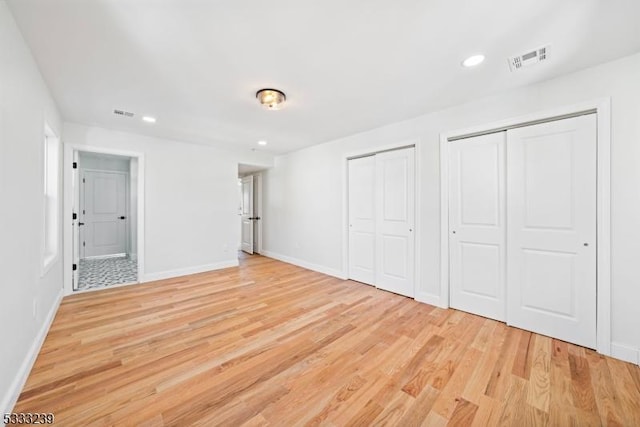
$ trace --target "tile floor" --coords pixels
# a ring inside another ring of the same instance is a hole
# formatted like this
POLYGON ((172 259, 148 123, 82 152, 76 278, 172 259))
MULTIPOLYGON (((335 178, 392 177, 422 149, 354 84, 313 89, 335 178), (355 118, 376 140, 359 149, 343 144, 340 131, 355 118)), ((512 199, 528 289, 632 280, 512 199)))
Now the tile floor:
POLYGON ((107 287, 112 285, 133 282, 137 282, 137 261, 133 260, 128 257, 117 257, 119 258, 80 259, 79 271, 78 290, 82 290, 107 287))

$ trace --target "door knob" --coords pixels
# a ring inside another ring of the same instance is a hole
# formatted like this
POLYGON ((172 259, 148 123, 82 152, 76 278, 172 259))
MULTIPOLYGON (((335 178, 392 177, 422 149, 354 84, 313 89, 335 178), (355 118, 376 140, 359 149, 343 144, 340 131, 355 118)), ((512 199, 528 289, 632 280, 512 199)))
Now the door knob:
POLYGON ((120 216, 119 219, 122 220, 126 219, 126 216, 120 216))

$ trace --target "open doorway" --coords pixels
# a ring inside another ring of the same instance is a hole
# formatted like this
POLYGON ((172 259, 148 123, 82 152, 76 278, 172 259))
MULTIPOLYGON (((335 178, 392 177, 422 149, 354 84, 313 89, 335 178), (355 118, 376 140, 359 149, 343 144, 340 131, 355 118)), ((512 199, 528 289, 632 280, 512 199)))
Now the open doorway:
POLYGON ((241 258, 245 254, 260 254, 262 251, 262 226, 263 222, 262 195, 262 172, 266 169, 263 167, 244 164, 238 164, 239 211, 240 235, 239 249, 241 258))
POLYGON ((137 156, 93 151, 69 147, 65 154, 69 167, 65 188, 69 195, 65 200, 65 210, 70 210, 72 219, 69 227, 65 227, 65 240, 70 248, 68 255, 72 260, 70 274, 66 275, 65 286, 68 293, 100 289, 139 282, 142 270, 139 240, 140 233, 141 201, 140 187, 141 159, 137 156))

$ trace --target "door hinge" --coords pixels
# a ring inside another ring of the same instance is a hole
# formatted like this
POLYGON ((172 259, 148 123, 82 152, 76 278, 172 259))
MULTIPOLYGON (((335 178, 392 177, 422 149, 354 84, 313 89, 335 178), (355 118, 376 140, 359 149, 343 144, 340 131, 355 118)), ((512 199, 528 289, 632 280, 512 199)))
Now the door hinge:
POLYGON ((84 177, 82 180, 83 184, 84 183, 86 182, 84 177))
POLYGON ((75 271, 77 270, 77 264, 74 263, 72 266, 72 270, 75 271))
POLYGON ((76 220, 77 218, 77 213, 72 213, 72 220, 76 220))
POLYGON ((75 169, 77 169, 77 162, 73 162, 72 164, 72 168, 75 169))
POLYGON ((86 245, 86 242, 83 241, 83 247, 87 246, 86 245))

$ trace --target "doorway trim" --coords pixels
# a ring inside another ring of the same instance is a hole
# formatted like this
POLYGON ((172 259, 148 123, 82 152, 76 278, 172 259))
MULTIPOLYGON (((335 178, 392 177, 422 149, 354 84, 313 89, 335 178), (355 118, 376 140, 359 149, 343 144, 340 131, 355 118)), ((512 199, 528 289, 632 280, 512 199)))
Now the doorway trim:
POLYGON ((414 300, 424 302, 424 296, 421 290, 421 264, 419 261, 421 258, 421 234, 422 230, 421 221, 421 184, 422 180, 420 139, 412 139, 404 140, 394 143, 371 147, 343 154, 342 159, 342 272, 340 278, 345 280, 349 279, 349 207, 348 189, 349 185, 348 176, 348 161, 352 159, 373 155, 379 153, 412 147, 414 148, 415 186, 415 194, 414 255, 414 300))
POLYGON ((430 303, 443 308, 449 308, 449 292, 450 288, 449 267, 449 172, 448 168, 449 154, 449 141, 453 140, 522 126, 526 124, 532 124, 555 120, 595 111, 597 124, 597 187, 596 191, 597 205, 597 222, 596 226, 597 246, 597 315, 596 322, 597 352, 606 355, 611 355, 611 220, 610 215, 611 197, 610 178, 611 114, 611 99, 607 97, 576 104, 516 117, 478 126, 444 132, 440 134, 440 171, 441 193, 440 236, 441 257, 440 270, 440 295, 430 295, 430 303))
MULTIPOLYGON (((72 265, 73 261, 72 247, 73 243, 72 224, 71 220, 73 209, 72 171, 73 155, 75 151, 99 154, 105 154, 136 158, 138 163, 137 192, 137 243, 138 281, 134 284, 143 282, 144 278, 145 233, 144 228, 144 188, 145 166, 143 153, 77 144, 64 143, 63 180, 64 191, 63 214, 63 262, 64 280, 63 284, 64 296, 82 292, 90 292, 97 289, 74 292, 72 283, 73 275, 72 265)), ((131 284, 121 284, 113 286, 123 286, 131 284)), ((132 178, 129 177, 129 184, 132 178)))

